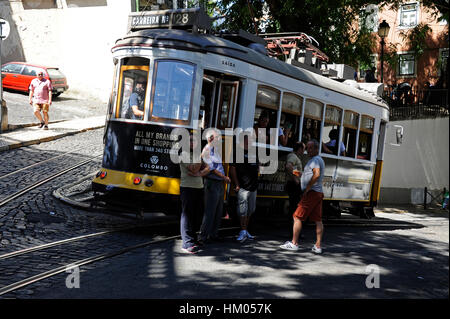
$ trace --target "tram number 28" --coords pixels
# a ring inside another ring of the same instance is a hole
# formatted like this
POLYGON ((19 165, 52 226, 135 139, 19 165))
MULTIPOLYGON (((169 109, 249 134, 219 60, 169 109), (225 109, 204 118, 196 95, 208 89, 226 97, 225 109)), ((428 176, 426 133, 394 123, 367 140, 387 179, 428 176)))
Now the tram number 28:
POLYGON ((186 13, 180 14, 182 13, 176 13, 178 14, 174 14, 173 19, 173 23, 176 24, 187 24, 189 21, 189 15, 186 13))

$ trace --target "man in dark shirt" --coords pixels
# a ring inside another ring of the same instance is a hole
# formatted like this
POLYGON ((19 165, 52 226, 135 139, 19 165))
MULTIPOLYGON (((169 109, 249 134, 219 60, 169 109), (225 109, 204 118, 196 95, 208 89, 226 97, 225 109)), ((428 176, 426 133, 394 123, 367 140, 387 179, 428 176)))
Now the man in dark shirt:
POLYGON ((142 120, 144 115, 144 107, 145 91, 146 83, 144 78, 139 78, 135 88, 135 90, 131 95, 129 100, 129 104, 131 108, 131 118, 134 119, 138 119, 142 120))
POLYGON ((247 135, 244 135, 244 140, 242 145, 238 143, 237 147, 243 147, 243 154, 244 156, 243 161, 237 155, 234 160, 230 165, 230 175, 235 186, 235 190, 237 194, 237 212, 240 217, 241 230, 237 239, 238 241, 243 242, 247 239, 255 239, 247 230, 250 218, 250 217, 254 212, 256 208, 256 199, 258 183, 259 164, 256 155, 256 150, 253 159, 251 154, 249 154, 249 139, 247 135))

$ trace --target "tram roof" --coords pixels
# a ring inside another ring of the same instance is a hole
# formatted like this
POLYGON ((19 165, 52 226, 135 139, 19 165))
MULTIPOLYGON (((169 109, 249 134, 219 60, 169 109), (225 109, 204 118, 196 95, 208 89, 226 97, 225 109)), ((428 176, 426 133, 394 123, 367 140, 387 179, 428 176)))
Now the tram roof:
POLYGON ((371 103, 384 108, 388 109, 387 105, 381 101, 381 98, 377 97, 372 94, 331 79, 325 77, 259 53, 254 50, 231 41, 217 36, 206 34, 197 34, 177 29, 146 29, 133 32, 122 38, 117 40, 113 50, 119 47, 134 46, 145 46, 163 48, 170 48, 208 53, 212 53, 238 59, 269 70, 315 85, 371 103))

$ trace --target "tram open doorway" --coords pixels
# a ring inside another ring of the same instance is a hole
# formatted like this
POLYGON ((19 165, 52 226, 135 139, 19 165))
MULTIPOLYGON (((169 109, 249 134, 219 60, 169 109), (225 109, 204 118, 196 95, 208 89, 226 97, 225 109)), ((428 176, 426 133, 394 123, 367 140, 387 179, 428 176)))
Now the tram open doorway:
POLYGON ((203 77, 201 102, 200 103, 199 121, 202 129, 211 128, 216 128, 223 131, 227 128, 234 129, 239 108, 239 100, 240 88, 242 84, 242 79, 221 73, 205 70, 203 77))

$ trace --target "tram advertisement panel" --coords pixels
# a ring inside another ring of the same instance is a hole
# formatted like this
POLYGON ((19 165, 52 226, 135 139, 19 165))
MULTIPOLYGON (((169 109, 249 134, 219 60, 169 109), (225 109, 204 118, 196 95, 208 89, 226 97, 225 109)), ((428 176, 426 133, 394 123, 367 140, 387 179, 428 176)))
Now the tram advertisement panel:
POLYGON ((336 170, 333 187, 333 199, 339 200, 340 199, 357 200, 366 201, 370 200, 371 183, 372 183, 375 165, 371 163, 365 163, 349 161, 344 161, 340 160, 336 170))
MULTIPOLYGON (((370 198, 370 192, 374 169, 374 165, 370 163, 365 163, 339 160, 330 158, 323 157, 325 164, 325 170, 323 180, 323 190, 325 199, 340 200, 355 200, 368 201, 370 198)), ((260 175, 258 189, 258 196, 278 197, 287 195, 285 188, 286 182, 286 175, 285 171, 286 159, 289 152, 279 151, 278 164, 278 169, 276 173, 272 174, 260 175)), ((309 159, 305 154, 301 159, 303 168, 309 159)))
POLYGON ((103 167, 109 169, 144 174, 175 178, 179 178, 180 174, 179 165, 174 165, 170 158, 170 151, 178 136, 171 135, 172 127, 167 127, 155 125, 133 124, 116 121, 111 121, 108 126, 103 161, 103 167))
POLYGON ((278 167, 277 171, 273 174, 261 174, 258 179, 258 188, 257 192, 258 196, 288 196, 285 189, 286 183, 286 175, 285 171, 286 159, 289 152, 283 151, 278 151, 278 167))

